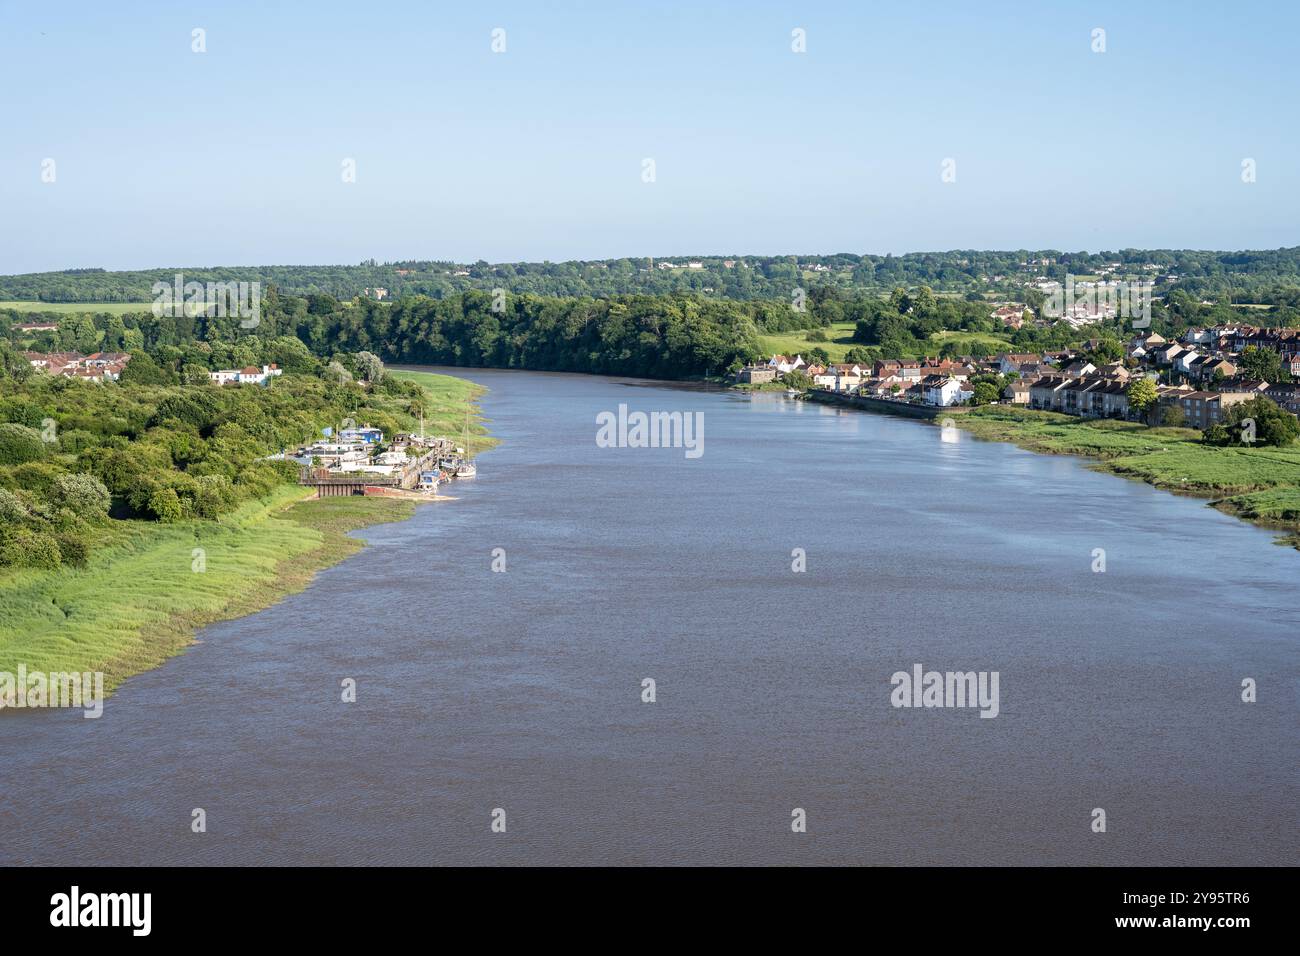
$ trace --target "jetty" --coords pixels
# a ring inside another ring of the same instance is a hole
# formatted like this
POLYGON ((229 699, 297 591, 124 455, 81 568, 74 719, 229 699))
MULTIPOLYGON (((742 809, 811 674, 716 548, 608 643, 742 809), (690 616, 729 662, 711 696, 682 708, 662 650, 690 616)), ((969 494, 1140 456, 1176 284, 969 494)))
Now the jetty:
POLYGON ((344 430, 337 441, 320 441, 298 450, 298 455, 285 456, 300 463, 299 484, 315 488, 317 498, 354 495, 399 495, 403 492, 435 492, 442 470, 438 463, 460 451, 450 439, 407 435, 397 435, 385 451, 377 451, 384 439, 378 429, 361 428, 344 430))

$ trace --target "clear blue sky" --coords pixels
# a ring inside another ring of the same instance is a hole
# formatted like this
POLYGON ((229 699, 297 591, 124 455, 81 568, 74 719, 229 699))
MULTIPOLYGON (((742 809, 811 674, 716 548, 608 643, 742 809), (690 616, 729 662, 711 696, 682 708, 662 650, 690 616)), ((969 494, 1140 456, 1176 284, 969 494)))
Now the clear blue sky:
POLYGON ((1300 244, 1297 3, 1241 2, 587 3, 23 2, 0 0, 0 271, 274 263, 352 263, 371 257, 494 261, 738 253, 896 252, 960 248, 1112 249, 1122 247, 1264 248, 1300 244), (807 53, 791 53, 791 30, 807 30, 807 53), (207 53, 190 52, 194 27, 206 29, 207 53), (357 182, 341 183, 341 162, 356 159, 357 182), (1242 159, 1257 161, 1257 182, 1241 182, 1242 159), (506 29, 506 53, 492 53, 490 32, 506 29), (1106 53, 1091 52, 1094 27, 1106 29, 1106 53), (642 159, 655 159, 657 182, 642 183, 642 159), (956 159, 956 183, 941 182, 943 159, 956 159), (45 158, 55 159, 55 183, 40 182, 45 158))

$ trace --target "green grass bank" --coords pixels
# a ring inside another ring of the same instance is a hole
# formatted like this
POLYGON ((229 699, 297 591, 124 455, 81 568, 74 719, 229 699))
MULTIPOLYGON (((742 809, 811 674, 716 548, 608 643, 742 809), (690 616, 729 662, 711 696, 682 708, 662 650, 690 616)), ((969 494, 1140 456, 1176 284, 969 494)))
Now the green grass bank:
MULTIPOLYGON (((0 573, 0 672, 15 673, 20 663, 30 672, 104 671, 106 688, 115 688, 126 678, 156 666, 192 643, 195 630, 208 624, 244 616, 305 588, 319 570, 341 561, 365 545, 348 531, 410 517, 417 504, 397 499, 352 497, 313 499, 311 490, 288 484, 213 521, 192 521, 169 524, 139 520, 114 520, 85 568, 15 569, 0 573)), ((479 452, 496 443, 487 433, 474 403, 482 388, 462 379, 419 372, 393 372, 423 385, 430 396, 425 426, 428 433, 460 436, 470 411, 470 451, 479 452)))
POLYGON ((1282 532, 1281 542, 1300 549, 1300 446, 1245 448, 1209 446, 1200 441, 1200 431, 1183 428, 1150 428, 1139 423, 1105 420, 1087 420, 1056 413, 989 405, 953 419, 956 425, 982 439, 1011 442, 1034 452, 1085 456, 1096 459, 1095 469, 1142 481, 1167 491, 1206 498, 1212 506, 1261 526, 1282 532))

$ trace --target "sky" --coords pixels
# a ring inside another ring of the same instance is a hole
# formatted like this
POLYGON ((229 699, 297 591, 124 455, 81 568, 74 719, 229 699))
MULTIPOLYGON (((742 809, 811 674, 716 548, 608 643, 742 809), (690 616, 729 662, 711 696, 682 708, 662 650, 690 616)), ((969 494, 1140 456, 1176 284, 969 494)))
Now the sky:
POLYGON ((1299 58, 1294 51, 1300 8, 1295 2, 827 2, 483 3, 399 2, 0 2, 0 274, 102 266, 109 269, 443 259, 464 262, 742 254, 893 253, 953 249, 1273 248, 1300 244, 1299 58))

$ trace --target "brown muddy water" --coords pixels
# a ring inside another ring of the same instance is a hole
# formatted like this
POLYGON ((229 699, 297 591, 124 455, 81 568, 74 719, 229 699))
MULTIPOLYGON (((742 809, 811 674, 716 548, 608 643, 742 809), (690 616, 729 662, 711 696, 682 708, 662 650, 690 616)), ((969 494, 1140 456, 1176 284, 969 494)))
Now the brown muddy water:
POLYGON ((1295 864, 1299 552, 1273 546, 1270 535, 1191 500, 1090 471, 1081 460, 1045 457, 912 421, 790 401, 780 394, 737 395, 582 376, 478 370, 460 373, 491 388, 482 405, 501 446, 479 458, 479 476, 403 523, 363 531, 371 546, 266 612, 206 628, 190 651, 124 684, 95 721, 75 713, 21 712, 0 719, 0 864, 169 864, 1295 864), (982 719, 977 708, 893 708, 891 674, 924 670, 999 672, 999 715, 982 719), (597 447, 597 414, 629 410, 703 412, 704 450, 597 447), (1258 703, 1240 701, 1242 679, 1258 681, 1258 703), (206 810, 207 833, 191 833, 192 809, 206 810), (357 703, 341 701, 341 680, 357 680, 357 703), (1092 833, 1092 809, 1105 809, 1107 832, 1092 833), (791 832, 794 808, 806 811, 807 833, 791 832), (654 679, 656 702, 642 702, 643 679, 654 679), (793 550, 804 549, 807 571, 792 572, 793 550), (506 832, 491 831, 495 809, 505 810, 506 832), (504 549, 506 572, 491 570, 496 548, 504 549), (1093 572, 1096 548, 1105 549, 1106 571, 1093 572))

